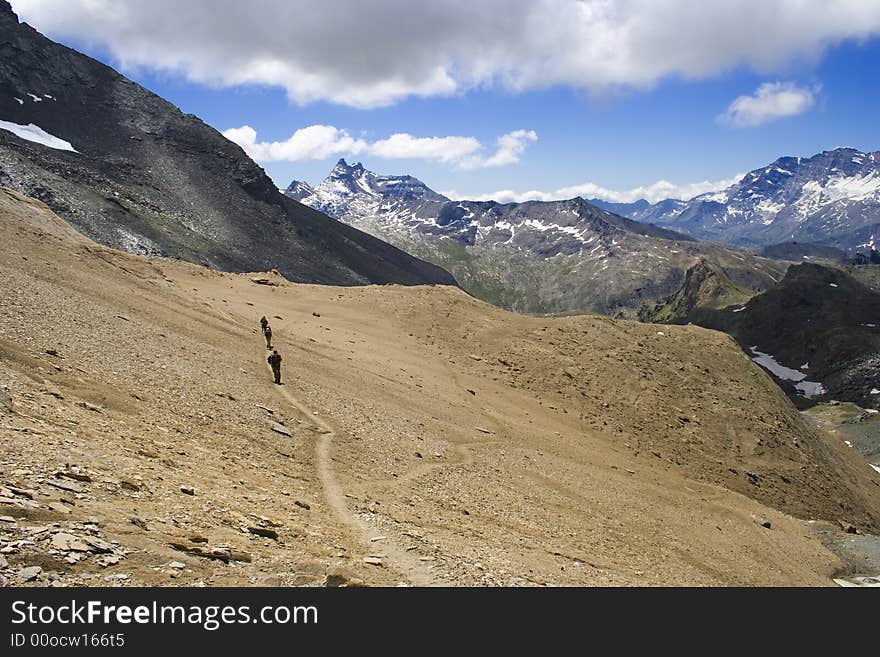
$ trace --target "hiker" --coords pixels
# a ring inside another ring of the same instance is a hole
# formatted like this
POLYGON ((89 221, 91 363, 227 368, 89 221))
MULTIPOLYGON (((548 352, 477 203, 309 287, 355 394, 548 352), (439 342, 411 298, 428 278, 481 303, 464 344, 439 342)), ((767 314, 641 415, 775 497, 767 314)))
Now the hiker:
POLYGON ((271 343, 272 339, 272 332, 271 327, 267 324, 264 330, 264 334, 266 341, 266 346, 268 350, 273 348, 271 343))
POLYGON ((261 330, 264 335, 268 326, 268 321, 266 317, 262 316, 260 320, 261 330))
POLYGON ((271 367, 274 377, 274 383, 280 385, 281 385, 281 366, 282 358, 277 350, 273 350, 273 353, 269 356, 267 360, 271 367))

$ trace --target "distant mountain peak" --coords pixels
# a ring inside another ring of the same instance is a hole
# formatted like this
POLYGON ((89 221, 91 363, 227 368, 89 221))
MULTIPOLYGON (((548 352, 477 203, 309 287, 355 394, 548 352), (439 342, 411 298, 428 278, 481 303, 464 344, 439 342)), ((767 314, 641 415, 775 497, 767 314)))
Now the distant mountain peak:
POLYGON ((664 207, 665 201, 645 207, 635 204, 596 203, 601 207, 640 221, 650 221, 700 238, 753 246, 770 245, 789 241, 808 242, 849 250, 861 248, 880 238, 880 152, 865 153, 850 147, 840 147, 807 157, 783 156, 767 165, 750 171, 734 184, 724 190, 702 194, 689 200, 664 207))
POLYGON ((332 170, 331 175, 335 173, 344 173, 346 174, 354 172, 365 172, 366 170, 360 161, 350 165, 344 158, 340 158, 332 170))
POLYGON ((356 208, 358 214, 365 215, 377 212, 382 206, 432 202, 448 202, 447 198, 430 189, 425 183, 410 175, 387 175, 377 174, 365 168, 361 162, 349 164, 344 158, 340 158, 326 179, 314 188, 298 181, 292 181, 285 194, 333 217, 342 218, 356 208))

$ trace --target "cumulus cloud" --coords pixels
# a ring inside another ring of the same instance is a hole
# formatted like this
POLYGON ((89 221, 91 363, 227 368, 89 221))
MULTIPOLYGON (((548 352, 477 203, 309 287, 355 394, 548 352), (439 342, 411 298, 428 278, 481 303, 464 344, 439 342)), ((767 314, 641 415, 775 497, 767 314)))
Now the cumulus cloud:
POLYGON ((537 141, 537 133, 532 130, 518 130, 503 135, 497 139, 497 150, 493 155, 481 161, 478 160, 477 166, 488 167, 502 166, 515 163, 519 161, 520 156, 530 142, 537 141))
POLYGON ((739 96, 731 103, 726 111, 718 117, 718 122, 738 127, 751 127, 761 125, 780 118, 799 115, 814 106, 816 96, 822 88, 817 85, 811 88, 797 86, 790 82, 763 83, 752 96, 739 96))
POLYGON ((241 146, 250 157, 259 162, 296 161, 312 159, 322 159, 341 154, 357 155, 367 154, 386 159, 420 159, 448 164, 463 169, 471 169, 509 165, 517 162, 528 143, 538 140, 534 130, 517 130, 501 136, 496 140, 496 150, 488 155, 484 153, 484 146, 478 139, 468 136, 416 137, 407 133, 395 133, 387 138, 371 142, 358 138, 351 137, 347 131, 329 125, 314 125, 296 130, 287 140, 276 142, 258 142, 256 130, 248 125, 222 131, 225 137, 241 146))
POLYGON ((370 148, 370 152, 377 156, 388 159, 419 159, 434 160, 446 163, 459 163, 466 159, 472 159, 475 153, 482 148, 480 142, 472 137, 453 136, 441 137, 415 137, 406 133, 396 133, 385 139, 374 142, 370 148))
POLYGON ((358 107, 390 105, 404 98, 457 94, 476 87, 498 87, 518 91, 563 85, 582 89, 645 88, 668 76, 701 80, 742 65, 767 73, 796 60, 817 58, 826 47, 847 39, 862 39, 880 33, 880 3, 861 0, 827 0, 805 4, 802 0, 727 0, 716 2, 636 0, 435 0, 426 4, 406 0, 336 0, 300 0, 296 2, 216 0, 13 0, 14 9, 27 21, 54 36, 94 42, 106 48, 123 68, 142 67, 180 74, 191 81, 220 86, 251 84, 282 87, 297 104, 323 100, 358 107))
POLYGON ((257 131, 247 124, 239 128, 228 129, 222 133, 225 137, 241 146, 250 157, 258 162, 294 161, 312 159, 323 159, 339 154, 358 154, 364 152, 368 146, 364 140, 352 138, 346 131, 325 125, 313 125, 297 130, 287 140, 278 142, 257 142, 257 131))
POLYGON ((643 199, 653 203, 666 199, 689 199, 701 194, 723 190, 739 181, 745 175, 741 173, 730 178, 714 181, 705 181, 678 185, 665 180, 661 180, 649 185, 623 190, 615 190, 590 182, 561 188, 554 191, 533 190, 524 192, 518 192, 511 190, 499 190, 491 193, 466 196, 453 190, 442 193, 449 198, 459 200, 496 201, 500 203, 518 203, 528 201, 548 201, 569 199, 579 196, 585 198, 598 198, 606 201, 627 203, 643 199))

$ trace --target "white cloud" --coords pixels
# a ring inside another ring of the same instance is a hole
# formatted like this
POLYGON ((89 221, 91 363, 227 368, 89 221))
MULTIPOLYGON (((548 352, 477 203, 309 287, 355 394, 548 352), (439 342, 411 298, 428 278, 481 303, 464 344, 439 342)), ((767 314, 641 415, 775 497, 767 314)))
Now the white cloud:
POLYGON ((525 192, 518 192, 511 190, 501 190, 490 193, 467 196, 453 190, 442 192, 447 197, 458 200, 496 201, 500 203, 517 203, 534 200, 547 201, 570 199, 579 196, 587 199, 598 198, 606 201, 627 203, 643 199, 653 203, 669 198, 686 200, 704 193, 723 190, 740 180, 745 175, 741 173, 730 178, 716 181, 707 181, 678 185, 665 180, 661 180, 649 185, 623 190, 616 190, 604 187, 591 182, 565 187, 552 191, 533 190, 525 192))
POLYGON ((463 169, 471 169, 509 165, 517 163, 528 142, 537 141, 537 132, 530 130, 517 130, 503 135, 497 139, 495 152, 490 155, 483 155, 484 148, 480 141, 473 137, 457 136, 433 137, 415 137, 407 133, 396 133, 387 138, 372 142, 350 136, 347 131, 329 125, 314 125, 296 130, 288 140, 277 142, 257 142, 257 131, 248 125, 222 131, 225 137, 241 146, 250 157, 259 162, 296 161, 312 159, 322 159, 341 154, 359 155, 367 154, 386 159, 420 159, 448 164, 463 169))
POLYGON ((814 105, 816 96, 822 88, 817 85, 811 88, 797 86, 791 82, 769 82, 761 85, 752 96, 738 96, 729 106, 725 113, 717 117, 719 122, 738 127, 751 127, 761 125, 780 118, 795 116, 807 111, 814 105))
POLYGON ((358 107, 390 105, 404 98, 457 94, 478 87, 499 87, 516 91, 562 86, 584 89, 646 88, 669 76, 702 80, 743 65, 763 73, 780 70, 794 60, 816 60, 828 46, 847 39, 863 39, 880 33, 880 2, 860 0, 826 0, 806 3, 802 0, 728 0, 716 2, 636 0, 433 0, 430 4, 408 0, 337 0, 329 6, 325 0, 272 1, 206 0, 12 0, 22 18, 54 36, 96 43, 106 47, 123 68, 141 67, 180 74, 191 81, 218 86, 252 84, 282 87, 297 104, 323 100, 358 107))
POLYGON ((406 133, 396 133, 385 139, 374 142, 370 148, 370 152, 376 156, 388 159, 418 159, 435 160, 445 163, 459 163, 466 158, 470 158, 482 147, 479 141, 472 137, 453 136, 441 137, 426 137, 418 138, 406 133))
MULTIPOLYGON (((500 136, 496 141, 497 148, 496 152, 491 156, 481 161, 478 160, 477 166, 486 167, 502 166, 518 162, 520 156, 525 149, 529 142, 537 141, 537 133, 532 130, 517 130, 500 136)), ((466 164, 465 168, 471 168, 466 164)))
POLYGON ((368 146, 364 140, 352 138, 344 131, 328 125, 314 125, 296 130, 289 139, 279 142, 257 142, 257 132, 249 124, 238 128, 229 129, 222 132, 225 137, 241 146, 250 157, 259 162, 292 161, 311 159, 323 159, 340 154, 358 154, 366 150, 368 146))

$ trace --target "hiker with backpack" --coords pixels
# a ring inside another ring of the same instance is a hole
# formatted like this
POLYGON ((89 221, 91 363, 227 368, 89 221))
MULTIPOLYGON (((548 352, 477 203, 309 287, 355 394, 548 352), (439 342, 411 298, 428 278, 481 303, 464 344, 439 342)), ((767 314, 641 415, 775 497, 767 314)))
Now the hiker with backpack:
POLYGON ((269 356, 267 360, 271 367, 274 377, 274 383, 281 386, 281 366, 282 358, 277 350, 273 350, 273 353, 269 356))
POLYGON ((266 349, 272 349, 272 331, 271 327, 267 324, 264 330, 264 334, 266 341, 266 349))

